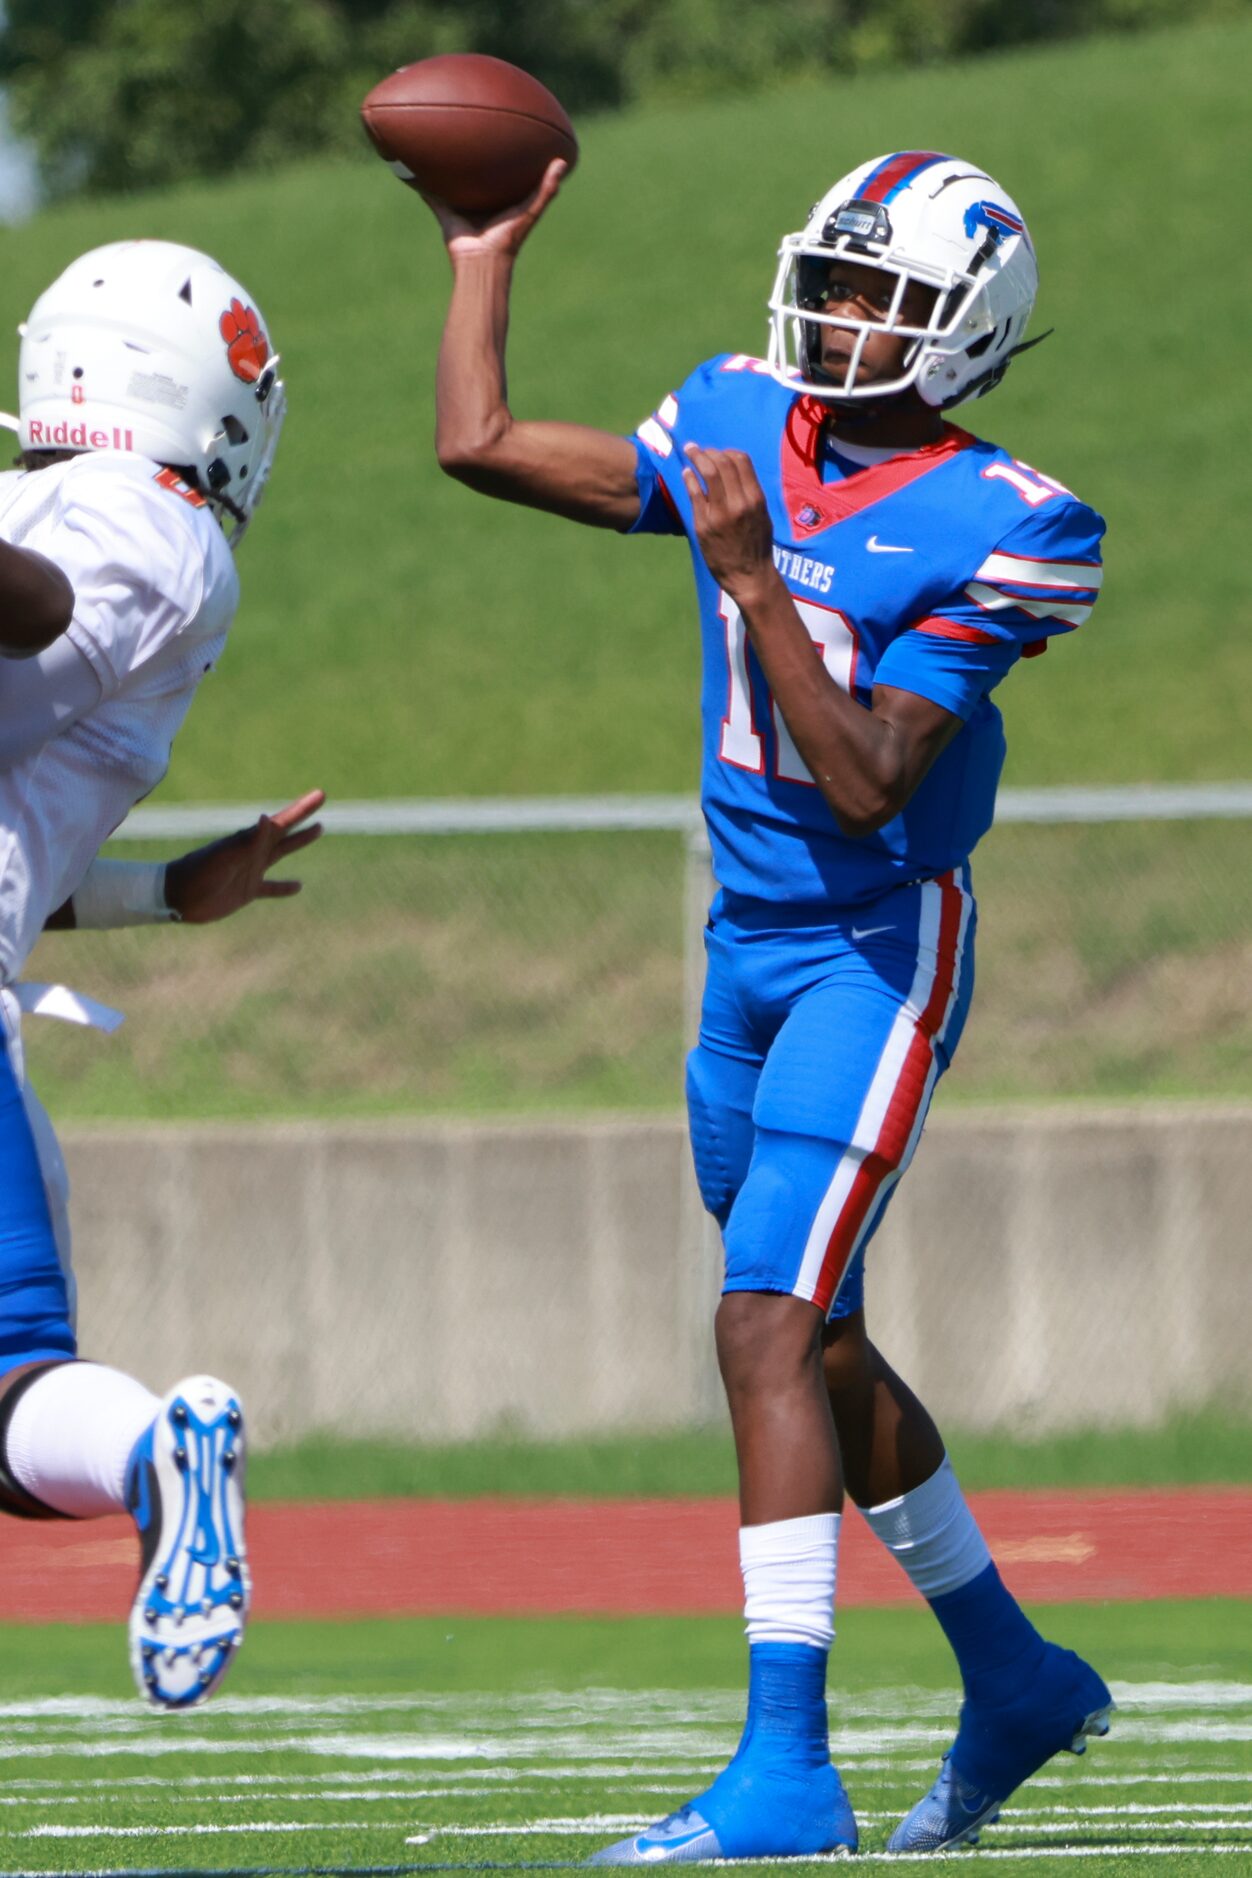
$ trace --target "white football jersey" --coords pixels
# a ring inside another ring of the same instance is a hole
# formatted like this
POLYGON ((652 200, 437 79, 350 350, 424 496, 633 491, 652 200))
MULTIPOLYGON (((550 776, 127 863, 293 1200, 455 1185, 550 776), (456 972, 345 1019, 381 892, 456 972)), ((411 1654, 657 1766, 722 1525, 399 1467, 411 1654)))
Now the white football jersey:
POLYGON ((166 773, 173 741, 202 677, 219 657, 238 603, 238 577, 227 540, 207 505, 170 471, 139 455, 106 452, 84 454, 44 469, 0 474, 0 538, 39 552, 62 568, 76 592, 74 615, 66 636, 89 662, 103 690, 98 702, 74 723, 0 774, 0 985, 15 979, 49 915, 73 893, 102 844, 166 773))

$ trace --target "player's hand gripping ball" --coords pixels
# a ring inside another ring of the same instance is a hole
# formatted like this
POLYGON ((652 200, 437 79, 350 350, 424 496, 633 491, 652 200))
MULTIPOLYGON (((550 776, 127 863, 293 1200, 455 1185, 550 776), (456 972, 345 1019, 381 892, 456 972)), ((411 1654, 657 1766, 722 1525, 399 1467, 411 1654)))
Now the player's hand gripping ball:
POLYGON ((550 161, 560 157, 572 168, 579 152, 572 125, 557 99, 535 78, 505 61, 481 54, 447 54, 405 66, 373 88, 360 107, 365 128, 377 150, 406 183, 472 219, 483 219, 524 200, 538 185, 550 161))

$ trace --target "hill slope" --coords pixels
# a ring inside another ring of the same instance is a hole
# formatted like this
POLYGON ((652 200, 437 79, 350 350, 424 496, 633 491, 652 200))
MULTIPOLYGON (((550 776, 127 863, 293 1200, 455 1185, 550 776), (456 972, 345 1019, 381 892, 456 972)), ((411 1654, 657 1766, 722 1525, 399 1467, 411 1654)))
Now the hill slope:
MULTIPOLYGON (((898 146, 953 148, 989 166, 1028 209, 1046 277, 1035 330, 1058 329, 976 416, 978 426, 1078 489, 1110 518, 1108 595, 1090 629, 1016 675, 1005 688, 1013 782, 1218 777, 1246 772, 1249 600, 1241 553, 1245 310, 1252 297, 1247 246, 1229 239, 1247 158, 1246 84, 1252 26, 1236 25, 1081 43, 956 66, 586 123, 582 165, 521 267, 511 365, 517 410, 629 429, 700 357, 721 349, 761 350, 774 244, 836 174, 864 155, 898 146)), ((696 779, 695 642, 685 551, 675 543, 619 541, 477 499, 439 477, 431 449, 433 364, 446 290, 446 268, 430 218, 377 163, 314 165, 222 186, 56 211, 0 238, 6 309, 15 321, 48 278, 81 248, 131 232, 184 239, 212 250, 254 288, 282 348, 292 411, 268 505, 243 553, 244 608, 231 650, 184 731, 164 798, 242 798, 322 784, 338 795, 685 789, 696 779)))

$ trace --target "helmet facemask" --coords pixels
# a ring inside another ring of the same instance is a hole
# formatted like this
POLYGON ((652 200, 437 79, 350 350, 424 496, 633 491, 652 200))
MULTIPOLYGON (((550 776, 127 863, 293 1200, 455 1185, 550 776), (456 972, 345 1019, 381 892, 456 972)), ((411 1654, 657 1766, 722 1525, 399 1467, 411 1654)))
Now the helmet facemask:
MULTIPOLYGON (((883 206, 853 199, 829 217, 817 240, 806 232, 785 237, 779 250, 779 266, 771 299, 771 365, 797 369, 814 395, 836 401, 895 398, 915 386, 922 363, 945 351, 971 351, 981 337, 989 344, 990 330, 979 336, 977 313, 970 317, 981 288, 977 273, 985 257, 981 247, 969 270, 935 267, 901 255, 893 245, 890 220, 883 206), (831 264, 842 260, 873 268, 893 281, 891 299, 880 320, 825 310, 831 264), (874 335, 891 335, 907 342, 899 372, 889 380, 859 381, 865 344, 874 335), (834 382, 823 362, 823 328, 851 331, 855 339, 842 382, 834 382), (910 283, 930 290, 933 303, 924 325, 903 319, 901 309, 910 283)), ((983 244, 988 255, 994 251, 995 239, 988 234, 983 244)))
POLYGON ((813 209, 803 230, 783 237, 770 302, 769 367, 780 382, 834 403, 860 406, 913 393, 932 408, 945 409, 992 389, 1019 348, 1038 286, 1033 250, 1017 207, 993 179, 959 160, 930 153, 910 153, 874 161, 840 180, 813 209), (890 283, 881 317, 861 318, 850 302, 842 307, 827 294, 831 267, 838 261, 876 270, 890 283), (878 333, 903 341, 900 366, 887 377, 868 377, 864 363, 866 345, 878 333), (829 328, 850 334, 850 355, 835 379, 822 357, 829 328), (929 290, 929 310, 921 317, 912 285, 929 290))

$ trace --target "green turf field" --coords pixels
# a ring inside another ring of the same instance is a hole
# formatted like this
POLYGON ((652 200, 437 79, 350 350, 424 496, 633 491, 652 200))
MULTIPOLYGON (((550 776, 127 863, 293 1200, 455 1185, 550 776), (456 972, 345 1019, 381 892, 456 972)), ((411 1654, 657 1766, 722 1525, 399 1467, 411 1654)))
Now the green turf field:
MULTIPOLYGON (((1057 331, 972 418, 1023 457, 1073 485, 1110 517, 1106 595, 1090 627, 1015 674, 1004 688, 1014 782, 1228 777, 1247 770, 1248 597, 1244 566, 1244 343, 1252 253, 1235 238, 1248 159, 1246 92, 1252 21, 1068 44, 736 100, 662 107, 584 123, 582 164, 524 262, 519 281, 512 380, 517 410, 631 429, 698 360, 718 350, 760 350, 776 242, 838 173, 867 154, 898 147, 953 149, 987 165, 1024 203, 1042 258, 1044 285, 1034 329, 1057 331)), ((292 410, 270 497, 242 559, 245 605, 232 646, 181 735, 165 799, 254 798, 321 784, 341 796, 686 789, 696 781, 695 634, 684 549, 670 542, 623 542, 476 498, 438 476, 431 448, 433 366, 447 270, 426 211, 374 161, 308 166, 146 199, 64 206, 0 237, 0 268, 10 323, 74 252, 128 232, 186 239, 216 251, 257 293, 284 355, 292 410)))
MULTIPOLYGON (((4 1687, 0 1715, 0 1870, 58 1873, 393 1869, 485 1871, 580 1862, 597 1845, 662 1814, 700 1790, 733 1749, 742 1712, 743 1645, 732 1620, 452 1620, 256 1626, 225 1698, 184 1718, 150 1718, 129 1695, 121 1629, 92 1626, 0 1632, 4 1687)), ((1101 1878, 1210 1871, 1252 1870, 1252 1627, 1241 1604, 1061 1606, 1035 1613, 1044 1629, 1098 1660, 1121 1706, 1113 1734, 1080 1762, 1062 1756, 1025 1790, 975 1856, 1012 1878, 1045 1878, 1074 1869, 1101 1878)), ((853 1610, 842 1616, 831 1676, 832 1743, 872 1857, 902 1812, 926 1788, 953 1727, 954 1697, 945 1646, 926 1612, 853 1610)))
MULTIPOLYGON (((410 1444, 313 1439, 296 1446, 251 1455, 248 1492, 254 1500, 273 1500, 546 1495, 574 1498, 718 1496, 736 1492, 735 1462, 728 1427, 561 1442, 525 1441, 503 1431, 497 1440, 423 1447, 410 1444)), ((1008 1489, 1204 1486, 1252 1482, 1252 1424, 1227 1404, 1191 1414, 1179 1414, 1153 1429, 1093 1429, 1041 1436, 945 1431, 948 1449, 966 1490, 1008 1489)))

